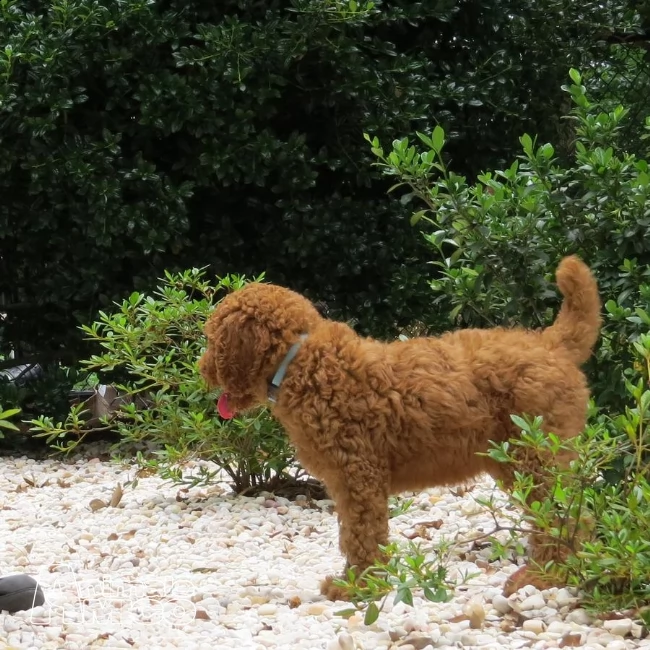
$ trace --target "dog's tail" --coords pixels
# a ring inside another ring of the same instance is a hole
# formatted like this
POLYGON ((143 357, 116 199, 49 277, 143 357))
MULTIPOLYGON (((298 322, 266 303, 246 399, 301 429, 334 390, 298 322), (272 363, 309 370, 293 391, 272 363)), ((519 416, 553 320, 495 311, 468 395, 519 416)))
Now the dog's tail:
POLYGON ((564 299, 561 309, 554 323, 543 332, 543 337, 554 346, 562 347, 568 351, 576 364, 581 364, 587 361, 598 338, 601 324, 601 303, 595 278, 587 265, 575 256, 568 256, 561 261, 556 272, 556 281, 564 299))

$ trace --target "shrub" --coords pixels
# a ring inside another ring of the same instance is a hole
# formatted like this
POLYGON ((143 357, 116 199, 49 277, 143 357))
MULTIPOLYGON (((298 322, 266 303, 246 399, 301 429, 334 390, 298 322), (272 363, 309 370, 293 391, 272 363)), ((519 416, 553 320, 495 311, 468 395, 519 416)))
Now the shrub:
POLYGON ((431 602, 446 602, 451 599, 455 584, 448 578, 447 569, 451 544, 443 542, 432 552, 428 551, 410 541, 406 550, 393 543, 380 548, 385 557, 383 562, 379 561, 359 575, 349 568, 345 578, 335 579, 335 584, 345 588, 354 607, 342 610, 337 614, 347 618, 359 611, 364 612, 364 623, 369 626, 376 621, 387 602, 390 595, 393 594, 393 605, 401 602, 413 606, 413 592, 421 591, 425 599, 431 602))
POLYGON ((249 492, 266 487, 282 488, 293 459, 286 437, 266 409, 262 408, 230 421, 222 421, 215 412, 215 392, 209 392, 198 371, 197 362, 204 346, 203 325, 221 293, 244 285, 245 277, 226 276, 213 285, 207 282, 204 270, 192 269, 181 273, 167 273, 161 285, 152 295, 135 292, 122 302, 114 313, 102 312, 99 321, 82 328, 88 339, 103 350, 81 363, 87 370, 96 373, 100 379, 115 381, 119 395, 112 409, 97 422, 89 420, 87 408, 83 402, 73 406, 64 421, 56 422, 50 417, 42 416, 31 421, 36 436, 44 437, 59 451, 71 451, 88 435, 107 429, 116 431, 120 438, 114 449, 132 451, 134 445, 138 446, 137 460, 143 470, 153 470, 174 481, 194 484, 213 480, 218 471, 225 470, 237 492, 249 492), (200 464, 197 472, 187 474, 184 468, 190 460, 209 460, 215 465, 200 464))
MULTIPOLYGON (((383 172, 397 180, 392 190, 403 189, 402 203, 420 200, 424 205, 412 217, 436 255, 432 262, 438 274, 429 282, 435 294, 436 312, 428 320, 429 327, 514 325, 545 326, 554 318, 558 306, 553 274, 561 256, 578 252, 596 272, 606 311, 601 342, 589 370, 598 408, 592 405, 590 422, 582 436, 564 443, 551 433, 544 434, 540 417, 512 417, 523 433, 520 438, 495 447, 489 454, 500 461, 518 463, 517 446, 544 456, 566 450, 577 451, 579 459, 568 469, 550 468, 545 478, 554 487, 549 501, 526 503, 526 497, 539 477, 519 473, 511 498, 517 509, 510 527, 515 545, 532 524, 571 550, 566 560, 538 568, 541 572, 564 575, 570 584, 578 588, 585 605, 598 612, 627 609, 631 615, 645 617, 650 599, 650 546, 646 538, 650 522, 648 473, 650 380, 650 248, 645 234, 650 223, 650 174, 647 161, 620 148, 617 138, 628 111, 619 105, 606 111, 588 97, 579 72, 570 70, 571 84, 566 87, 574 106, 569 117, 575 126, 575 148, 571 164, 561 164, 551 143, 539 145, 530 135, 521 136, 522 155, 506 169, 481 173, 474 184, 450 169, 444 159, 445 131, 439 127, 428 134, 418 133, 419 148, 406 138, 395 140, 387 153, 377 137, 366 136, 383 172), (594 522, 589 534, 575 522, 594 522)), ((507 550, 495 539, 495 554, 507 550)), ((494 516, 509 516, 501 509, 494 516)))
MULTIPOLYGON (((406 188, 402 201, 420 200, 424 207, 413 215, 412 222, 424 227, 424 236, 436 255, 432 262, 438 272, 430 284, 435 293, 429 325, 436 330, 452 323, 459 326, 484 326, 522 324, 531 328, 549 324, 558 308, 553 274, 561 256, 577 252, 595 270, 608 316, 590 374, 597 403, 602 407, 620 407, 625 396, 624 372, 630 365, 630 343, 650 325, 650 241, 646 236, 650 222, 650 171, 647 161, 617 148, 617 134, 628 112, 621 105, 606 113, 586 96, 579 72, 571 70, 571 84, 566 88, 574 105, 569 119, 576 125, 575 151, 571 165, 560 164, 550 143, 539 145, 529 134, 521 137, 523 152, 508 168, 481 173, 474 185, 449 169, 444 159, 445 133, 439 126, 429 135, 418 133, 420 149, 405 138, 393 142, 391 151, 385 153, 377 137, 366 136, 385 174, 398 178, 396 187, 406 188)), ((644 127, 650 131, 650 117, 644 127)))
MULTIPOLYGON (((524 447, 528 453, 545 454, 566 450, 577 452, 578 456, 569 469, 547 468, 546 479, 552 487, 551 498, 543 503, 525 503, 535 477, 519 474, 511 494, 521 518, 516 518, 512 532, 518 539, 522 526, 533 525, 573 551, 561 562, 552 562, 538 569, 541 573, 565 576, 569 585, 578 588, 583 605, 599 613, 628 610, 631 615, 643 617, 649 624, 648 609, 650 602, 650 543, 647 533, 650 523, 650 480, 649 476, 650 426, 650 334, 645 333, 631 346, 636 363, 625 383, 629 404, 620 414, 610 415, 594 412, 590 423, 581 437, 569 442, 561 442, 551 433, 543 434, 541 418, 515 419, 522 431, 522 438, 495 446, 490 455, 498 461, 517 463, 516 447, 524 447), (606 475, 613 459, 623 458, 622 476, 616 482, 606 481, 606 475), (581 517, 594 523, 588 537, 575 524, 581 517)), ((499 511, 502 518, 508 514, 499 511)))

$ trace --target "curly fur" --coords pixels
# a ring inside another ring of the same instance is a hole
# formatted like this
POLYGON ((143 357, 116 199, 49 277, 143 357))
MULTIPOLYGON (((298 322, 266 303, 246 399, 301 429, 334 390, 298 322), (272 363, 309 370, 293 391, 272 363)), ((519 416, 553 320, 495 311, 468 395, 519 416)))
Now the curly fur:
MULTIPOLYGON (((289 366, 272 411, 288 433, 303 467, 323 481, 338 507, 340 547, 347 565, 363 570, 379 558, 378 546, 388 543, 388 498, 390 494, 458 483, 485 472, 510 484, 513 478, 513 468, 476 453, 489 450, 489 441, 503 441, 517 434, 509 414, 543 415, 545 428, 566 439, 579 434, 584 427, 589 394, 586 380, 579 366, 589 358, 600 329, 600 303, 596 282, 587 266, 574 256, 563 259, 557 271, 557 283, 565 299, 553 326, 539 331, 500 328, 459 330, 442 335, 387 343, 358 336, 348 325, 324 319, 307 299, 283 287, 254 283, 225 297, 205 324, 208 344, 199 366, 209 385, 224 387, 232 410, 244 410, 267 402, 269 382, 291 345, 304 333, 309 334, 289 366)), ((562 551, 533 533, 531 556, 539 564, 559 555, 562 551)), ((525 459, 525 467, 536 475, 547 462, 568 463, 569 458, 525 459)), ((506 593, 536 579, 524 568, 509 580, 506 593)), ((344 596, 329 577, 322 585, 322 592, 332 599, 344 596)))

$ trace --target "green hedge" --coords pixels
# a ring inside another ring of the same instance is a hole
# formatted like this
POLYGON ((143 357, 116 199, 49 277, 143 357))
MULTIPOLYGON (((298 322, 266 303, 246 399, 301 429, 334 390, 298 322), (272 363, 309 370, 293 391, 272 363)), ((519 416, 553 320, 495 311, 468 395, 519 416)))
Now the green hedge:
POLYGON ((259 273, 328 302, 335 317, 356 317, 360 330, 386 336, 430 310, 425 251, 405 218, 410 206, 393 204, 361 134, 365 131, 387 138, 442 122, 450 138, 449 149, 457 168, 475 171, 508 158, 525 128, 545 136, 558 130, 561 99, 558 79, 566 72, 566 62, 591 57, 589 35, 620 20, 609 6, 543 0, 482 2, 428 1, 344 2, 340 0, 238 1, 56 0, 48 3, 8 0, 0 4, 0 193, 0 299, 8 316, 0 326, 0 354, 8 349, 71 362, 79 355, 79 322, 92 322, 100 308, 136 289, 148 290, 163 271, 210 264, 214 273, 259 273))

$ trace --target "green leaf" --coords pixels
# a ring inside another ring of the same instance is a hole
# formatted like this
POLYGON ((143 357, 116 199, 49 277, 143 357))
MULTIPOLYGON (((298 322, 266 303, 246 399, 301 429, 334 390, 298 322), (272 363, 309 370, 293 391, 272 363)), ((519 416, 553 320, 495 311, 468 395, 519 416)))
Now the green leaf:
POLYGON ((520 143, 522 144, 524 152, 528 158, 534 158, 533 141, 529 134, 524 134, 524 135, 520 137, 520 143))
POLYGON ((433 145, 432 139, 424 133, 418 132, 416 130, 416 134, 421 141, 428 147, 432 149, 434 148, 433 145))
POLYGON ((377 621, 379 616, 379 609, 375 602, 370 602, 367 607, 364 618, 364 625, 371 625, 377 621))
POLYGON ((410 224, 411 226, 415 226, 422 218, 428 211, 429 210, 420 210, 412 215, 410 219, 410 224))
POLYGON ((357 613, 357 610, 353 608, 347 608, 349 609, 340 610, 336 612, 335 611, 335 615, 345 618, 349 618, 357 613))
POLYGON ((440 153, 444 145, 445 139, 445 134, 444 129, 438 125, 434 128, 431 140, 433 149, 437 152, 440 153))
POLYGON ((438 587, 433 595, 432 602, 447 602, 449 599, 449 595, 448 590, 443 587, 438 587))
POLYGON ((554 150, 553 146, 549 143, 545 143, 540 149, 540 153, 544 158, 548 160, 552 158, 554 154, 554 150))
POLYGON ((455 321, 463 306, 462 304, 457 304, 451 311, 449 315, 449 319, 453 321, 455 321))
POLYGON ((510 416, 513 423, 520 429, 527 432, 530 428, 528 424, 525 419, 515 414, 513 414, 510 416))
MULTIPOLYGON (((650 325, 650 316, 646 311, 639 307, 635 308, 635 312, 643 322, 646 325, 650 325)), ((1 414, 0 417, 2 417, 1 414)))
POLYGON ((395 603, 402 602, 410 606, 413 606, 413 597, 411 589, 408 587, 399 587, 396 594, 395 599, 395 603))

